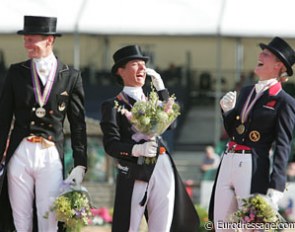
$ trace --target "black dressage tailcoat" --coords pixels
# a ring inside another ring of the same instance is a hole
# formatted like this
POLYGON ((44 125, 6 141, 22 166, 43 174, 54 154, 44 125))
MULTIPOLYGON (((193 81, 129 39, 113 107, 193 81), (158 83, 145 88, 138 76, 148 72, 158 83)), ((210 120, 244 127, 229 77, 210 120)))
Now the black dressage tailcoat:
MULTIPOLYGON (((132 136, 135 132, 131 129, 131 125, 126 116, 119 113, 117 111, 114 107, 114 102, 115 98, 105 101, 102 105, 102 113, 101 126, 104 136, 103 141, 106 152, 111 156, 117 159, 118 163, 118 170, 115 202, 112 231, 117 232, 128 231, 130 220, 131 200, 133 187, 135 180, 140 180, 148 182, 154 170, 155 164, 145 164, 141 165, 137 164, 138 158, 131 156, 133 146, 136 142, 132 140, 132 136)), ((171 231, 179 232, 180 231, 193 232, 198 231, 199 222, 199 218, 192 202, 188 195, 176 169, 175 165, 169 152, 162 139, 159 139, 159 147, 164 146, 171 161, 174 172, 176 189, 175 196, 174 213, 171 231)), ((135 101, 135 100, 127 96, 129 104, 119 100, 119 104, 130 110, 135 101)), ((167 99, 169 95, 167 90, 163 90, 158 92, 160 100, 167 99)), ((142 143, 146 141, 141 141, 138 143, 142 143)))
MULTIPOLYGON (((254 87, 253 85, 242 88, 238 98, 234 109, 229 112, 223 114, 224 126, 231 140, 239 144, 250 147, 252 152, 252 173, 244 173, 252 176, 251 189, 251 193, 257 193, 266 194, 268 188, 272 188, 282 192, 286 189, 286 170, 291 149, 291 144, 295 121, 295 100, 283 90, 280 81, 262 93, 264 94, 257 100, 249 114, 247 121, 244 124, 246 129, 243 134, 239 134, 236 128, 241 124, 241 111, 250 93, 254 87), (270 162, 270 151, 273 147, 273 162, 270 162)), ((214 184, 209 211, 209 218, 213 221, 214 203, 214 195, 218 194, 215 190, 214 184)), ((216 178, 218 178, 218 172, 216 178)))
MULTIPOLYGON (((35 99, 32 80, 31 59, 27 61, 11 65, 8 71, 0 101, 0 160, 3 158, 10 131, 12 129, 6 154, 5 162, 6 166, 14 152, 22 140, 31 134, 41 136, 55 143, 59 153, 63 165, 63 148, 64 142, 63 125, 66 115, 70 123, 72 148, 75 166, 80 165, 87 167, 87 142, 84 106, 84 92, 82 84, 82 80, 80 72, 63 64, 57 59, 57 68, 54 83, 47 103, 44 107, 46 110, 46 116, 40 119, 36 116, 35 111, 39 106, 35 99)), ((0 178, 0 231, 10 232, 13 227, 11 210, 8 198, 6 174, 4 173, 0 178)))

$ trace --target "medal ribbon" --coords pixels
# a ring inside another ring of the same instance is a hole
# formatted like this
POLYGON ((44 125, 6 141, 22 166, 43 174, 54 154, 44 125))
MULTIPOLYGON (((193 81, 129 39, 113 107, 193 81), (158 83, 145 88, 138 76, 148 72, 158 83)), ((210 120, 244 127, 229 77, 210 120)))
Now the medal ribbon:
POLYGON ((274 83, 269 83, 271 84, 266 85, 260 92, 256 94, 255 98, 253 99, 251 103, 250 104, 250 100, 255 90, 255 86, 254 86, 249 95, 246 102, 243 107, 241 114, 241 120, 242 124, 246 121, 251 110, 258 99, 262 96, 264 91, 268 88, 270 88, 268 87, 274 83))
POLYGON ((54 60, 52 69, 51 70, 49 74, 49 76, 44 89, 43 94, 41 91, 40 81, 39 81, 36 67, 36 63, 35 65, 32 59, 31 63, 32 73, 32 81, 34 88, 34 93, 36 102, 38 102, 41 108, 46 104, 49 98, 52 88, 53 85, 56 72, 57 62, 58 61, 54 60))
MULTIPOLYGON (((129 101, 127 95, 127 94, 122 91, 117 95, 117 97, 118 99, 124 102, 132 108, 132 106, 129 101)), ((146 101, 146 96, 145 98, 144 93, 141 98, 142 98, 142 101, 146 101)))
POLYGON ((127 96, 122 92, 120 92, 117 96, 118 99, 124 102, 131 107, 132 107, 132 106, 129 101, 127 96))

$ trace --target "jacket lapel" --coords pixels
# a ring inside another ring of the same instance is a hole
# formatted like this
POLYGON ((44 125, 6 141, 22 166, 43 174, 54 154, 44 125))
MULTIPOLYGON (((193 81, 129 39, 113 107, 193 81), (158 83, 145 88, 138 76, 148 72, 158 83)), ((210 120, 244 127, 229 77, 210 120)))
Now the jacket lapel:
POLYGON ((115 97, 123 104, 124 104, 125 107, 130 110, 136 101, 136 100, 132 98, 122 91, 115 97))

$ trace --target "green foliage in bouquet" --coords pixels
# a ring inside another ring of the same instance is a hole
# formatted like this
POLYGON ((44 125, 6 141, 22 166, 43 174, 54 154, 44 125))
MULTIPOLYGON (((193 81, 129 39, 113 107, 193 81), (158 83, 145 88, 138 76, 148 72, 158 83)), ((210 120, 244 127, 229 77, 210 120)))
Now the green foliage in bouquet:
POLYGON ((208 229, 206 229, 205 224, 209 221, 208 216, 207 210, 200 205, 195 205, 196 210, 198 213, 200 220, 200 225, 198 231, 199 232, 208 232, 208 229))
POLYGON ((167 101, 163 102, 160 101, 156 92, 152 91, 149 96, 148 101, 139 101, 135 103, 131 110, 132 116, 131 121, 136 129, 142 133, 148 135, 155 135, 153 134, 161 135, 170 125, 176 118, 180 113, 180 109, 179 105, 175 101, 175 96, 170 97, 167 101))
POLYGON ((67 232, 79 232, 83 226, 88 225, 88 219, 91 217, 90 204, 88 197, 83 191, 70 191, 57 197, 54 202, 50 210, 55 212, 57 220, 63 222, 67 232))
POLYGON ((281 219, 279 214, 278 213, 274 208, 268 199, 264 196, 259 194, 256 194, 246 199, 242 199, 243 203, 242 208, 238 210, 233 214, 231 218, 233 222, 250 223, 279 223, 281 219))

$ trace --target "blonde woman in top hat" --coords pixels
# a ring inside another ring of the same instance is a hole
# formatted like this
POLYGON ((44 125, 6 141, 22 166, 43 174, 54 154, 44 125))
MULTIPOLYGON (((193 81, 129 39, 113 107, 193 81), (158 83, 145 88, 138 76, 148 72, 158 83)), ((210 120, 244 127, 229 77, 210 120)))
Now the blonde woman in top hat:
POLYGON ((53 45, 56 37, 61 35, 55 31, 57 19, 53 17, 24 16, 24 29, 17 32, 23 36, 24 43, 29 59, 10 66, 0 101, 0 160, 2 160, 10 130, 13 117, 14 122, 6 155, 5 166, 1 165, 2 170, 0 179, 4 181, 0 188, 1 192, 0 199, 0 231, 13 231, 13 221, 16 231, 23 232, 37 231, 44 232, 54 232, 58 230, 57 222, 53 213, 49 213, 48 219, 44 218, 58 193, 63 179, 63 148, 64 142, 63 125, 66 115, 70 123, 73 154, 75 167, 65 182, 81 185, 87 165, 86 144, 86 127, 84 111, 84 93, 82 85, 82 79, 80 73, 57 59, 53 52, 53 45), (37 227, 33 228, 34 214, 37 214, 37 227), (4 166, 6 171, 2 172, 4 166))
POLYGON ((230 140, 223 155, 216 179, 211 199, 209 214, 211 220, 214 220, 216 231, 227 231, 222 228, 222 222, 228 221, 228 217, 241 206, 241 202, 238 198, 247 198, 251 194, 258 193, 268 195, 276 207, 282 196, 286 186, 286 169, 290 153, 290 148, 295 120, 295 100, 282 89, 282 82, 286 81, 288 76, 292 76, 293 72, 292 67, 295 61, 295 53, 288 43, 279 37, 275 37, 269 44, 259 44, 262 50, 258 57, 257 65, 255 69, 255 73, 259 79, 256 84, 242 88, 239 95, 236 100, 236 92, 229 92, 220 101, 224 122, 224 126, 230 138, 230 140), (272 149, 274 154, 269 153, 272 149))
POLYGON ((146 141, 133 139, 134 132, 128 119, 114 108, 114 103, 115 99, 123 106, 129 110, 136 101, 141 101, 145 99, 142 87, 145 83, 147 74, 152 76, 152 82, 161 100, 166 100, 169 96, 168 92, 160 75, 155 71, 146 67, 146 63, 150 58, 143 55, 139 46, 135 45, 129 45, 116 51, 113 56, 115 63, 112 68, 112 73, 116 79, 122 86, 122 90, 117 97, 106 100, 102 105, 102 113, 101 126, 103 133, 103 142, 106 153, 118 160, 118 170, 114 211, 113 218, 112 231, 117 232, 138 232, 143 215, 145 214, 148 223, 148 228, 150 232, 159 232, 178 231, 194 232, 198 230, 199 218, 178 174, 169 151, 167 147, 162 139, 146 141), (146 163, 141 161, 143 157, 156 157, 156 162, 146 163))

